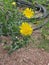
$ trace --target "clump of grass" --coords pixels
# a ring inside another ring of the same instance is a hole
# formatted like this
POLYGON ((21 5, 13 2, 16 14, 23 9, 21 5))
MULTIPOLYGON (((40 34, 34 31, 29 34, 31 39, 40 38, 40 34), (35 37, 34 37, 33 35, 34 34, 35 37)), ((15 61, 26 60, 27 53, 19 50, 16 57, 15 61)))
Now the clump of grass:
MULTIPOLYGON (((8 49, 8 51, 10 53, 17 49, 20 48, 26 45, 29 42, 30 36, 28 35, 26 36, 25 35, 21 35, 21 33, 20 33, 20 28, 19 27, 24 22, 25 22, 25 21, 28 22, 28 20, 26 20, 22 14, 22 12, 19 11, 19 7, 17 7, 17 5, 15 4, 14 5, 12 4, 13 3, 13 0, 3 0, 3 1, 0 1, 2 3, 2 5, 0 5, 0 36, 10 36, 12 40, 12 43, 9 43, 9 44, 12 44, 9 46, 9 45, 6 45, 4 46, 4 49, 8 49)), ((30 29, 28 27, 30 27, 30 24, 28 24, 26 26, 29 26, 27 27, 28 30, 30 29)), ((24 32, 25 34, 27 34, 24 32)), ((21 26, 24 27, 24 26, 21 26)), ((24 28, 25 29, 25 28, 24 28)), ((31 29, 31 28, 30 28, 31 29)), ((24 30, 23 30, 24 31, 24 30)), ((27 30, 26 30, 27 31, 27 30)), ((27 33, 28 33, 28 32, 27 33)))

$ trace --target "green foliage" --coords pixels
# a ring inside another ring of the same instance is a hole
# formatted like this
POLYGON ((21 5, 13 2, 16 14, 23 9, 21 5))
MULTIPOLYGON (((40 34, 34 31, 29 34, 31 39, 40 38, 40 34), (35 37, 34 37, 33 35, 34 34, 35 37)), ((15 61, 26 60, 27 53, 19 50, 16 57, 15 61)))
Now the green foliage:
MULTIPOLYGON (((9 36, 9 34, 12 40, 12 43, 8 43, 12 45, 4 45, 4 49, 8 49, 8 53, 10 53, 17 49, 22 47, 22 46, 26 45, 29 40, 30 37, 25 37, 20 35, 19 30, 19 26, 25 19, 24 20, 21 18, 24 18, 20 11, 19 12, 19 8, 15 5, 16 6, 12 5, 13 0, 2 0, 4 1, 0 1, 1 5, 0 6, 0 37, 1 35, 5 36, 9 36)), ((4 44, 6 42, 5 40, 4 44)))
MULTIPOLYGON (((17 49, 22 47, 26 45, 28 42, 29 44, 29 41, 31 37, 28 36, 28 37, 21 36, 19 32, 19 26, 22 22, 27 21, 33 23, 37 21, 33 19, 29 20, 26 20, 23 16, 19 10, 19 9, 16 4, 15 6, 13 5, 12 4, 13 0, 0 0, 0 37, 1 35, 5 36, 9 36, 9 34, 12 40, 12 43, 9 43, 12 45, 6 45, 5 44, 4 49, 8 49, 8 52, 9 54, 17 49)), ((49 29, 48 31, 49 27, 49 23, 47 23, 45 27, 42 28, 42 34, 43 36, 48 35, 49 37, 49 29)), ((43 43, 39 45, 40 48, 44 48, 45 49, 49 49, 49 48, 48 48, 49 44, 48 45, 49 41, 47 39, 45 40, 44 38, 43 42, 40 43, 43 43), (45 42, 44 43, 44 41, 45 41, 45 42)), ((47 0, 44 0, 42 3, 42 0, 33 0, 32 1, 34 4, 34 1, 38 1, 36 2, 43 4, 44 3, 45 4, 47 0)), ((48 4, 47 10, 48 9, 49 10, 49 8, 48 8, 49 6, 48 4)), ((28 1, 29 1, 30 0, 28 0, 28 1)), ((5 40, 5 42, 6 42, 6 41, 5 40)))

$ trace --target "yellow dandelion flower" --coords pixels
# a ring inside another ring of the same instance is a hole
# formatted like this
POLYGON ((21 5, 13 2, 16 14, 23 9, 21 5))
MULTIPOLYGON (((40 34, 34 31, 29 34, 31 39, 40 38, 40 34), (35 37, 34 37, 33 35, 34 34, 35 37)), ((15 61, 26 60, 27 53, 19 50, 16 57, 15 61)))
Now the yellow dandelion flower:
POLYGON ((23 14, 26 16, 24 17, 31 18, 34 16, 34 11, 30 8, 26 8, 23 12, 23 14))
POLYGON ((12 2, 12 6, 13 4, 15 7, 16 3, 17 2, 12 2))
POLYGON ((33 31, 33 30, 30 24, 26 22, 23 22, 20 27, 20 33, 23 35, 28 36, 26 35, 31 35, 33 31))

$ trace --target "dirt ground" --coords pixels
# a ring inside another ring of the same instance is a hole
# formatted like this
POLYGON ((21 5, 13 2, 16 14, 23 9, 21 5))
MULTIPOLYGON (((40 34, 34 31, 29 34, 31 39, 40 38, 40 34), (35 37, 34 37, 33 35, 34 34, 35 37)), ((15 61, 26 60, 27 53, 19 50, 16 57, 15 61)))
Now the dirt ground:
MULTIPOLYGON (((3 46, 4 45, 0 44, 0 65, 49 65, 49 53, 45 51, 42 49, 34 48, 32 47, 22 48, 14 52, 10 55, 8 55, 7 51, 3 49, 2 45, 3 46)), ((36 32, 35 34, 34 32, 35 38, 39 38, 39 33, 36 32), (35 35, 36 34, 38 35, 35 35)), ((39 43, 38 41, 37 43, 39 43)))
POLYGON ((36 49, 31 48, 27 49, 22 48, 17 51, 14 52, 10 55, 8 55, 6 51, 2 49, 2 46, 0 44, 0 65, 49 65, 49 53, 46 52, 42 50, 36 48, 36 49))

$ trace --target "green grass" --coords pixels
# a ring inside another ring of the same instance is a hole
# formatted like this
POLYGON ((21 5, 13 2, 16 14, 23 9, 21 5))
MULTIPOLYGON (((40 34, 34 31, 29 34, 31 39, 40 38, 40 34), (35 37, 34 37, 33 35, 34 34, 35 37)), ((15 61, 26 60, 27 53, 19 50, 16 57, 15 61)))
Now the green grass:
MULTIPOLYGON (((42 39, 41 40, 39 40, 40 41, 40 44, 37 43, 37 47, 35 43, 36 43, 36 41, 34 42, 35 46, 38 48, 42 49, 43 48, 45 51, 49 52, 49 22, 41 30, 42 39), (48 36, 46 37, 46 36, 48 36), (48 37, 48 39, 47 38, 48 37)), ((35 1, 41 4, 46 4, 47 0, 43 0, 43 1, 42 0, 32 0, 32 2, 35 2, 35 1)), ((49 3, 48 6, 45 6, 46 9, 47 9, 47 11, 49 11, 49 3)), ((41 20, 43 22, 43 21, 41 20)), ((38 40, 37 40, 38 41, 38 40)))
MULTIPOLYGON (((13 6, 11 3, 15 0, 0 0, 0 3, 1 5, 0 5, 0 24, 2 23, 4 25, 0 28, 0 33, 1 33, 0 36, 1 36, 2 33, 5 33, 2 35, 7 36, 7 34, 9 34, 10 33, 10 35, 13 42, 12 42, 12 45, 11 46, 6 46, 4 48, 8 48, 11 47, 9 52, 15 51, 14 50, 18 49, 18 48, 21 48, 22 46, 26 45, 31 38, 31 37, 28 36, 28 37, 25 37, 20 35, 18 26, 19 26, 22 22, 27 21, 27 22, 29 21, 30 22, 33 24, 34 23, 34 21, 37 21, 32 19, 32 20, 27 20, 23 17, 22 13, 19 11, 19 9, 17 8, 17 6, 13 6), (16 39, 16 36, 19 37, 16 39), (16 34, 13 33, 16 32, 16 34), (24 18, 23 20, 22 18, 24 18)), ((41 33, 42 36, 41 37, 42 37, 42 40, 37 40, 37 41, 40 41, 40 44, 37 45, 38 48, 42 48, 45 49, 46 51, 49 51, 49 40, 45 37, 45 35, 49 36, 49 23, 48 23, 42 28, 41 33)), ((33 3, 36 1, 37 2, 41 4, 46 4, 47 0, 44 0, 42 1, 42 0, 32 0, 33 3)), ((49 3, 48 6, 45 6, 49 12, 49 3)), ((40 20, 38 25, 41 24, 40 22, 42 21, 43 24, 43 20, 40 20)), ((31 42, 34 43, 35 46, 36 46, 36 44, 35 43, 36 43, 36 41, 35 42, 31 42)), ((33 40, 35 40, 33 39, 33 40)), ((29 0, 28 0, 29 1, 29 0)), ((33 37, 33 36, 32 36, 33 37)), ((6 42, 6 41, 5 41, 6 42)))
POLYGON ((49 51, 49 40, 44 39, 42 40, 41 41, 41 42, 38 46, 38 48, 46 50, 48 53, 49 51))

